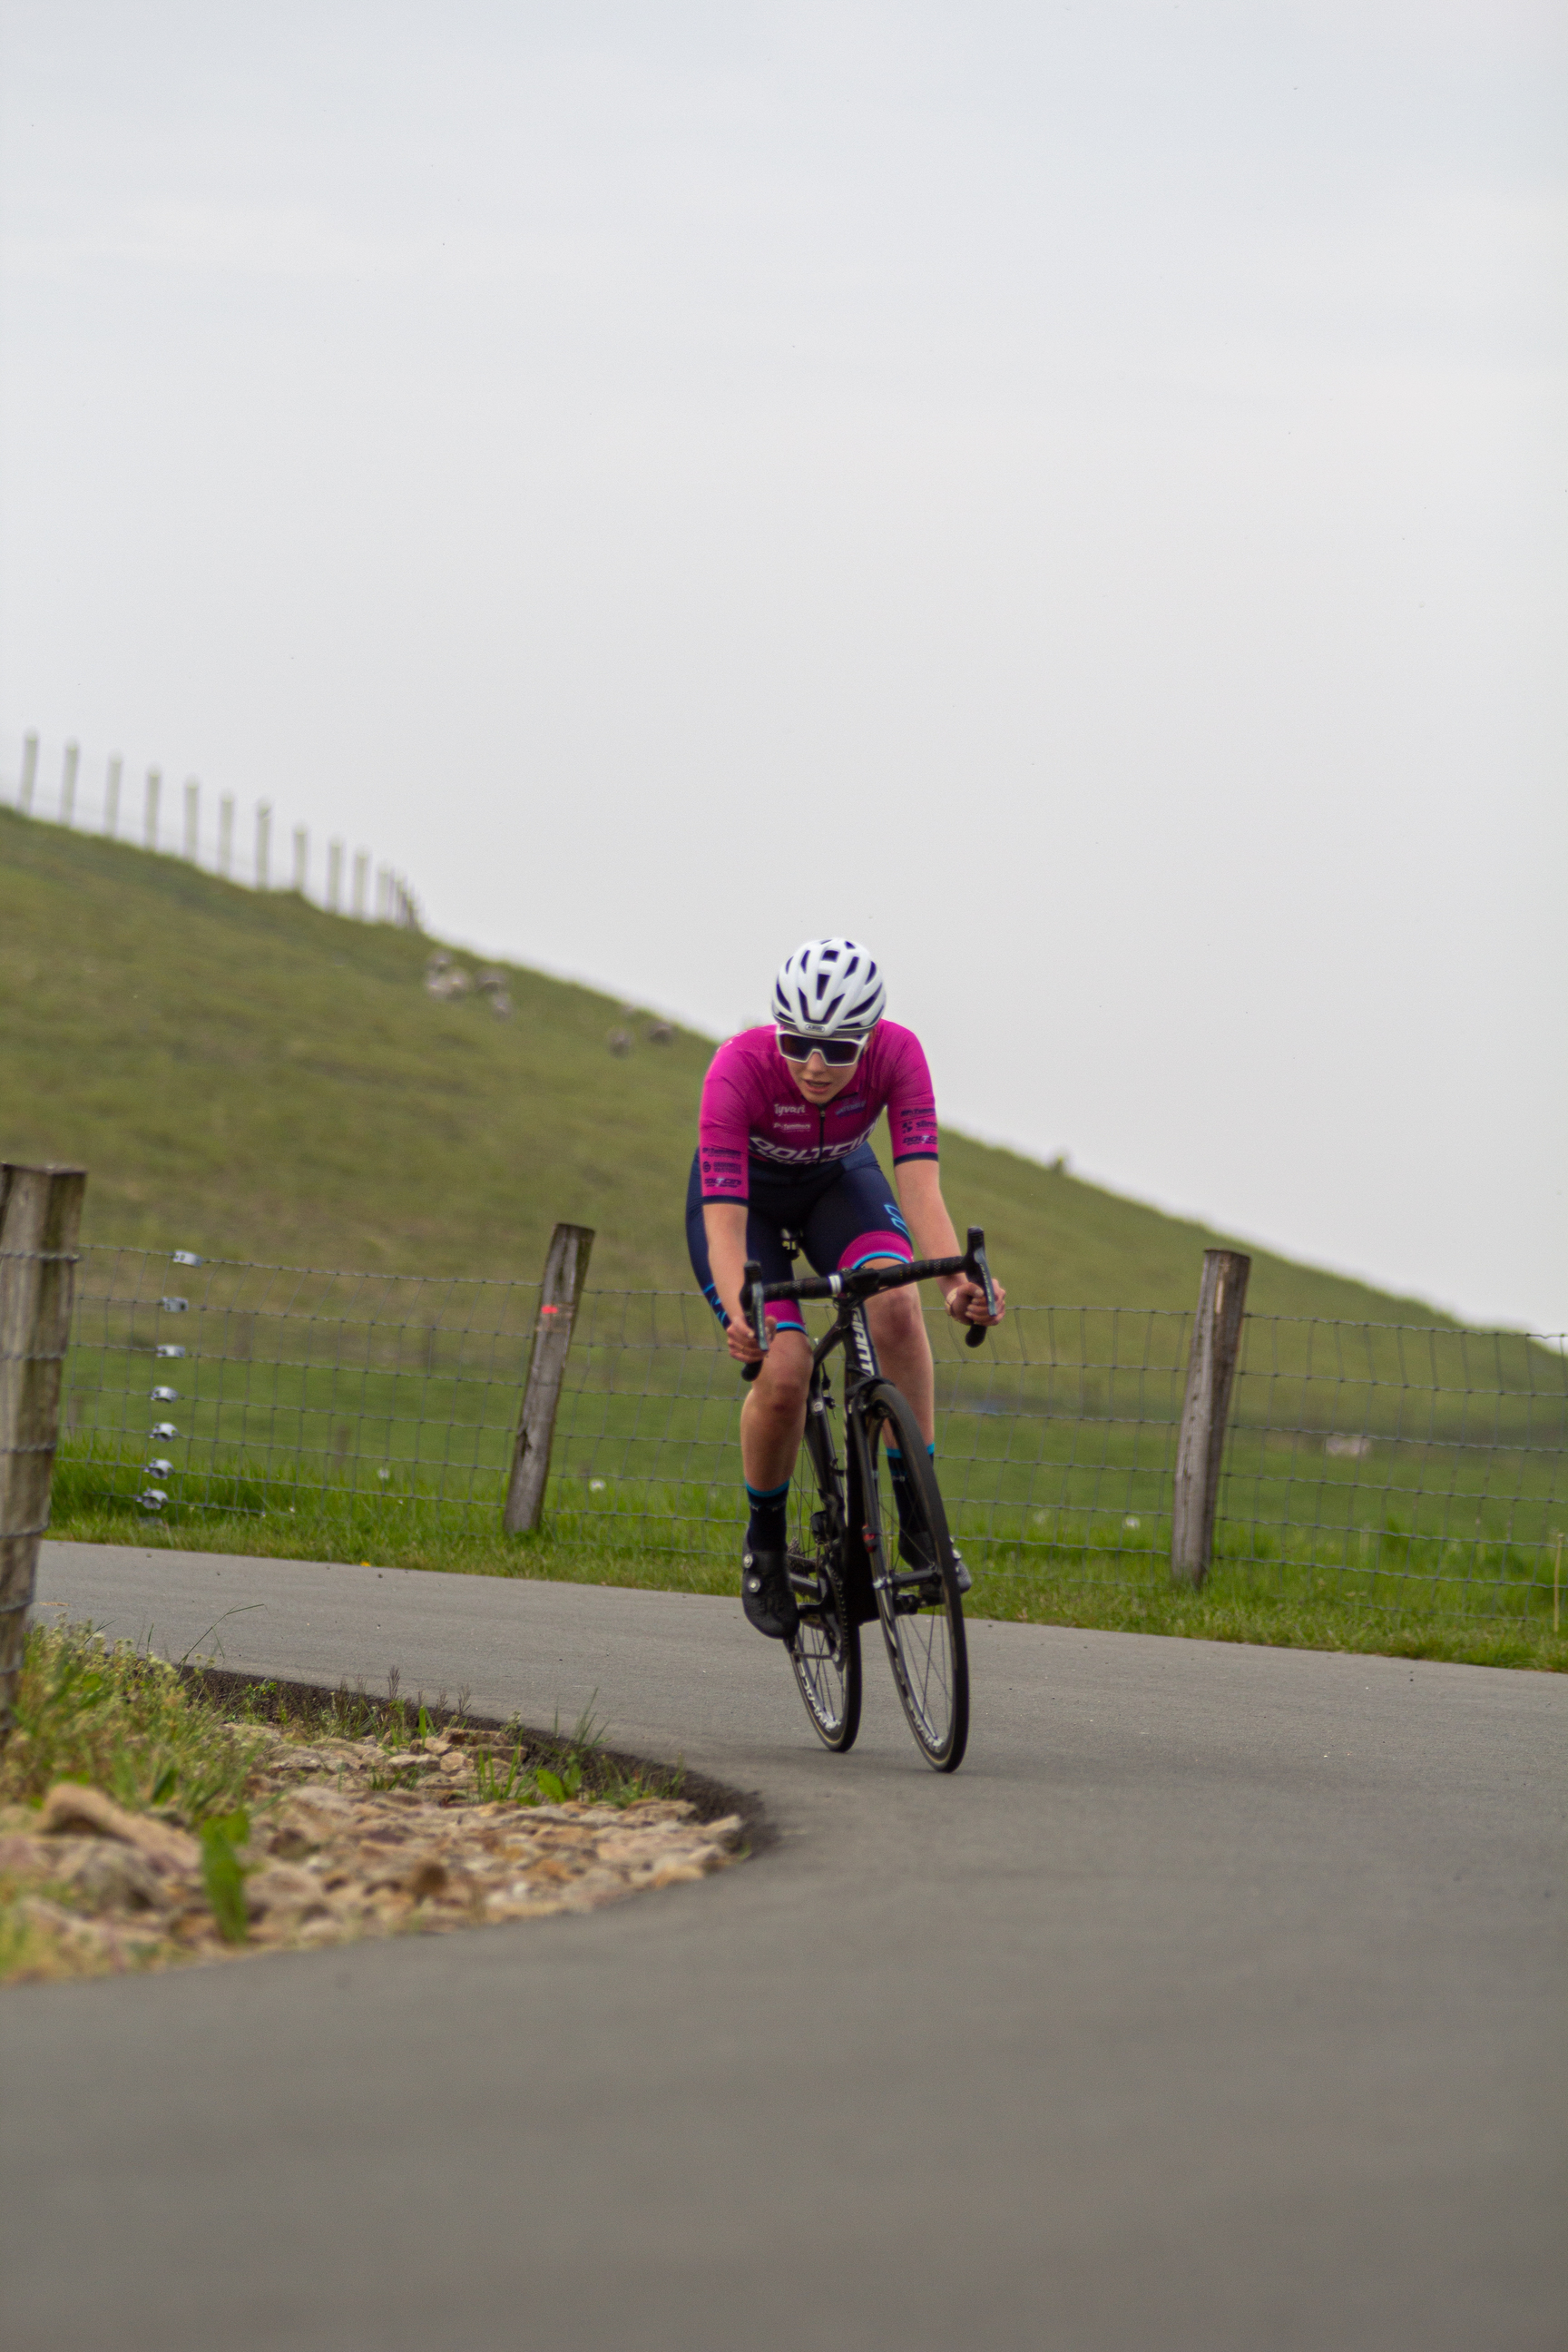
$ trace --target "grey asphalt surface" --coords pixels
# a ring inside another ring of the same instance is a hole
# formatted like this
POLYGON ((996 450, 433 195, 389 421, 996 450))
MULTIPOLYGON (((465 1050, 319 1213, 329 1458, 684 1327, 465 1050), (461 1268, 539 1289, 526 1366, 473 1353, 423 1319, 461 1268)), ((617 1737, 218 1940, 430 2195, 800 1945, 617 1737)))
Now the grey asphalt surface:
POLYGON ((869 1644, 866 1728, 849 1759, 816 1748, 780 1654, 747 1630, 736 1603, 696 1597, 61 1544, 45 1547, 41 1600, 110 1629, 289 1676, 470 1692, 475 1708, 570 1723, 593 1693, 615 1744, 687 1762, 764 1798, 780 1842, 730 1874, 584 1916, 85 1986, 21 1988, 4 1996, 4 2324, 10 2352, 226 2346, 348 2352, 444 2345, 696 2352, 954 2352, 967 2347, 1068 2352, 1510 2352, 1567 2341, 1563 1841, 1568 1679, 1009 1624, 973 1628, 975 1731, 964 1770, 942 1780, 922 1767, 869 1644))

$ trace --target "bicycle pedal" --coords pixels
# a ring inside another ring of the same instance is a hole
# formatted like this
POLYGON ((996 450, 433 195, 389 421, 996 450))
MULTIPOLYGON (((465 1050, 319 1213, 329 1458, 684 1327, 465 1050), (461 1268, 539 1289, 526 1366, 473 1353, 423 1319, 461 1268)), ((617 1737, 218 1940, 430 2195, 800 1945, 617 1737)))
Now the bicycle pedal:
POLYGON ((942 1608, 945 1601, 945 1591, 941 1578, 933 1576, 920 1582, 904 1587, 896 1593, 895 1609, 899 1614, 914 1614, 924 1607, 942 1608))

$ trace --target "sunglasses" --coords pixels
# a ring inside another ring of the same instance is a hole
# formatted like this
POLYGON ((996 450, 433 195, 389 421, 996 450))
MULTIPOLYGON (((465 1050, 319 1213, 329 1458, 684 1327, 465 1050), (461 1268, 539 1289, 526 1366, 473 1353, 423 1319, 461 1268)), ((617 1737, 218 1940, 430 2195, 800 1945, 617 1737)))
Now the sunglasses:
POLYGON ((776 1032, 780 1053, 788 1060, 805 1064, 814 1053, 820 1054, 826 1066, 832 1067, 848 1067, 858 1060, 868 1040, 864 1038, 825 1039, 802 1036, 781 1028, 776 1032))

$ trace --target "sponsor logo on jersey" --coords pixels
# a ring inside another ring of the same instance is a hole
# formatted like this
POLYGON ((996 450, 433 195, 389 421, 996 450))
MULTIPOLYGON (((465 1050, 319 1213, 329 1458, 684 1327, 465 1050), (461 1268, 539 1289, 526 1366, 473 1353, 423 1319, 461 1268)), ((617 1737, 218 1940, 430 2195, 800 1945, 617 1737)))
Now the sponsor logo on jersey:
POLYGON ((821 1146, 797 1147, 779 1142, 773 1139, 754 1134, 751 1139, 751 1150, 755 1157, 787 1165, 807 1165, 847 1158, 869 1136, 871 1129, 868 1126, 857 1135, 825 1143, 821 1146))

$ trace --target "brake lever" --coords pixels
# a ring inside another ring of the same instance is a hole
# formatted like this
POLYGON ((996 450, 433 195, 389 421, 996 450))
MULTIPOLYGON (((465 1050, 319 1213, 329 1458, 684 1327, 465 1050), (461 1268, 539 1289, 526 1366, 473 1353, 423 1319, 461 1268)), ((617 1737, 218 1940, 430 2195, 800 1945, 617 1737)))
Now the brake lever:
MULTIPOLYGON (((995 1295, 985 1253, 984 1229, 972 1227, 967 1230, 966 1269, 982 1284, 988 1315, 995 1313, 995 1295)), ((972 1324, 966 1329, 966 1344, 973 1349, 984 1344, 988 1327, 972 1324)))
MULTIPOLYGON (((759 1261, 746 1261, 744 1268, 742 1305, 753 1336, 765 1355, 768 1346, 765 1303, 763 1297, 763 1271, 759 1261)), ((755 1361, 742 1366, 742 1380, 747 1382, 755 1381, 763 1366, 755 1361)))

